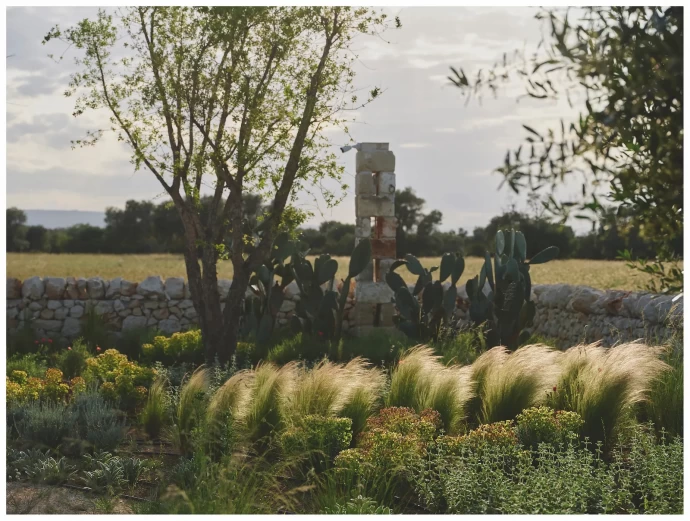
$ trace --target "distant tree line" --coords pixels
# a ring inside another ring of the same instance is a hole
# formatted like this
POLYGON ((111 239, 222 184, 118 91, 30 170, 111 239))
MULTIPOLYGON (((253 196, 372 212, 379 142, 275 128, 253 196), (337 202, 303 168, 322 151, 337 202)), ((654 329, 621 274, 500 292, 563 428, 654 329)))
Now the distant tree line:
MULTIPOLYGON (((424 213, 425 200, 417 196, 410 187, 396 191, 396 213, 399 223, 397 233, 398 257, 410 252, 416 256, 439 256, 446 252, 462 251, 466 256, 483 256, 486 250, 493 250, 492 244, 497 230, 513 227, 522 231, 525 236, 528 248, 528 257, 548 246, 554 245, 560 248, 560 258, 615 259, 620 251, 628 249, 638 258, 653 258, 656 252, 652 243, 640 236, 639 228, 632 225, 632 217, 611 210, 587 235, 577 236, 570 226, 553 222, 542 216, 511 210, 495 217, 485 227, 476 227, 471 234, 465 229, 439 231, 443 216, 437 209, 424 213)), ((143 254, 148 253, 182 253, 184 248, 182 223, 172 203, 166 201, 156 204, 152 202, 129 200, 124 209, 107 208, 104 228, 83 224, 57 229, 26 225, 26 216, 22 210, 14 208, 7 209, 7 252, 15 252, 143 254)), ((316 228, 300 228, 295 231, 312 254, 349 255, 354 247, 355 224, 327 221, 316 228)), ((250 196, 245 202, 243 210, 246 229, 253 230, 266 207, 260 196, 250 196)), ((682 236, 674 244, 674 251, 682 257, 682 236)), ((209 207, 210 198, 200 198, 202 213, 209 207)), ((230 229, 226 235, 226 241, 230 241, 230 229)))

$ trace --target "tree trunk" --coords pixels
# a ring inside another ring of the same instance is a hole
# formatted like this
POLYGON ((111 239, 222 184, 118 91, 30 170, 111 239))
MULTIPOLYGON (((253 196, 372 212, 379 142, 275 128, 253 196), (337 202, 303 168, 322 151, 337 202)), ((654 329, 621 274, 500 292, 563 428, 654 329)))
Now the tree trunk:
POLYGON ((217 253, 213 244, 206 244, 202 250, 202 263, 203 269, 202 288, 205 330, 202 330, 205 348, 205 357, 208 364, 213 363, 217 355, 219 362, 223 365, 229 361, 229 357, 223 356, 226 351, 223 330, 223 320, 217 274, 217 253))
POLYGON ((223 335, 224 339, 223 352, 223 359, 229 360, 235 352, 240 332, 240 322, 243 312, 244 299, 249 283, 251 272, 249 267, 243 266, 239 269, 235 268, 232 283, 225 307, 223 316, 224 320, 224 328, 223 335))
POLYGON ((201 260, 199 257, 199 235, 200 224, 196 215, 178 208, 185 231, 185 249, 184 253, 187 276, 187 281, 203 338, 205 350, 205 358, 207 363, 213 363, 217 355, 220 361, 227 360, 223 356, 225 342, 223 336, 223 320, 217 276, 217 254, 213 244, 205 244, 202 248, 201 260))

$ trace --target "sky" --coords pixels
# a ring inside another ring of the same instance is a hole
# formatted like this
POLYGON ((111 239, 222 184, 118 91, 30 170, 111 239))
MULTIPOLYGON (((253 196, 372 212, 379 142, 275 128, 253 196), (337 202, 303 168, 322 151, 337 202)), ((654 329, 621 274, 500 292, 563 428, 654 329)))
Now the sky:
MULTIPOLYGON (((506 151, 518 147, 524 137, 523 123, 540 130, 555 126, 563 116, 569 122, 577 113, 564 102, 516 99, 520 86, 508 86, 496 99, 487 96, 480 105, 476 100, 466 105, 460 91, 447 80, 451 66, 462 67, 468 74, 490 66, 507 51, 536 48, 543 30, 533 8, 406 7, 384 9, 390 16, 400 16, 402 28, 388 30, 382 37, 364 37, 356 42, 355 85, 367 90, 380 86, 384 95, 357 112, 349 133, 358 142, 388 142, 396 157, 397 188, 412 187, 426 202, 426 210, 440 210, 443 214, 442 230, 463 228, 470 231, 514 205, 519 209, 527 209, 526 194, 516 195, 506 187, 498 190, 502 177, 493 170, 502 164, 506 151)), ((7 205, 26 209, 102 211, 109 206, 123 208, 127 199, 165 200, 164 192, 151 173, 141 170, 135 173, 125 145, 107 137, 94 147, 71 149, 70 141, 84 136, 86 130, 102 127, 107 123, 104 114, 73 118, 73 100, 64 97, 75 55, 68 50, 62 63, 56 63, 47 54, 60 54, 65 47, 40 45, 43 37, 56 22, 63 28, 95 13, 97 8, 7 8, 7 126, 7 205)), ((340 205, 332 209, 303 197, 302 204, 315 214, 307 224, 314 226, 327 219, 354 223, 354 200, 351 187, 340 205)), ((355 151, 341 156, 347 183, 354 186, 355 151)), ((330 135, 334 151, 348 139, 337 130, 330 135)), ((577 222, 570 223, 579 232, 589 227, 577 222)))

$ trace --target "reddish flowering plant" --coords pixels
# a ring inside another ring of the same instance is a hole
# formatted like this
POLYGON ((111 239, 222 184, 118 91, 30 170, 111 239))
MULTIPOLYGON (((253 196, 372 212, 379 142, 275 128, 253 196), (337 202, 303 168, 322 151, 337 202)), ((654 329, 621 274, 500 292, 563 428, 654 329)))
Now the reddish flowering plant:
POLYGON ((67 350, 71 351, 72 350, 70 345, 69 347, 68 345, 67 350))
POLYGON ((98 345, 96 348, 96 351, 100 352, 101 350, 101 349, 98 345))
POLYGON ((553 392, 556 392, 557 390, 557 386, 553 386, 553 392))

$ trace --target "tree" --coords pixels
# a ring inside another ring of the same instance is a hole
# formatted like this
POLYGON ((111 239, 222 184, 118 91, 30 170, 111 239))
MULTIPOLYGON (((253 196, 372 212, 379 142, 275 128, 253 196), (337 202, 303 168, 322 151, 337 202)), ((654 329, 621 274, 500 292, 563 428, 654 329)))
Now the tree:
POLYGON ((403 257, 406 253, 410 253, 408 242, 408 236, 413 233, 422 216, 422 209, 425 203, 425 200, 417 196, 411 187, 406 187, 403 191, 397 190, 395 198, 395 213, 397 220, 396 239, 397 255, 399 258, 403 257))
POLYGON ((6 250, 14 252, 25 250, 28 246, 26 239, 27 228, 25 224, 26 222, 26 216, 25 212, 15 207, 6 209, 6 250))
POLYGON ((529 58, 517 51, 488 71, 480 71, 472 81, 462 69, 452 69, 451 81, 469 97, 479 95, 487 88, 496 93, 500 85, 517 77, 525 81, 526 95, 538 99, 557 99, 565 95, 570 103, 577 93, 583 94, 583 111, 577 121, 568 126, 562 120, 560 128, 543 131, 523 125, 527 133, 524 143, 505 157, 504 165, 497 169, 515 192, 523 190, 540 193, 546 209, 563 220, 575 212, 575 217, 595 219, 604 214, 608 205, 633 216, 633 223, 645 239, 655 242, 662 257, 668 257, 669 244, 682 237, 683 159, 683 7, 590 7, 573 16, 569 10, 541 10, 536 17, 546 21, 551 33, 551 44, 541 46, 529 58), (582 198, 558 201, 552 196, 554 188, 566 180, 582 177, 582 198))
MULTIPOLYGON (((75 116, 98 108, 110 113, 110 129, 129 147, 135 167, 150 170, 172 200, 183 224, 185 241, 184 252, 188 283, 204 339, 207 361, 228 362, 236 349, 244 298, 252 272, 264 262, 281 227, 304 218, 291 204, 298 192, 321 186, 322 179, 341 180, 342 168, 337 165, 322 131, 345 122, 342 110, 362 106, 350 89, 354 78, 350 45, 357 34, 376 32, 385 25, 385 16, 364 8, 331 7, 135 7, 119 12, 117 19, 101 10, 95 19, 86 19, 65 32, 55 26, 43 41, 59 38, 80 51, 78 74, 73 75, 68 94, 82 93, 75 103, 75 116), (266 195, 272 202, 252 236, 244 235, 243 219, 247 193, 266 195), (221 308, 216 266, 219 258, 228 256, 235 272, 224 312, 221 308), (200 201, 202 186, 209 186, 213 196, 205 219, 202 215, 200 201), (227 228, 233 230, 229 248, 222 242, 227 228)), ((103 134, 96 130, 75 145, 91 145, 103 134)), ((338 195, 321 189, 327 204, 336 204, 338 195)), ((369 100, 379 94, 377 87, 371 91, 369 100)))

